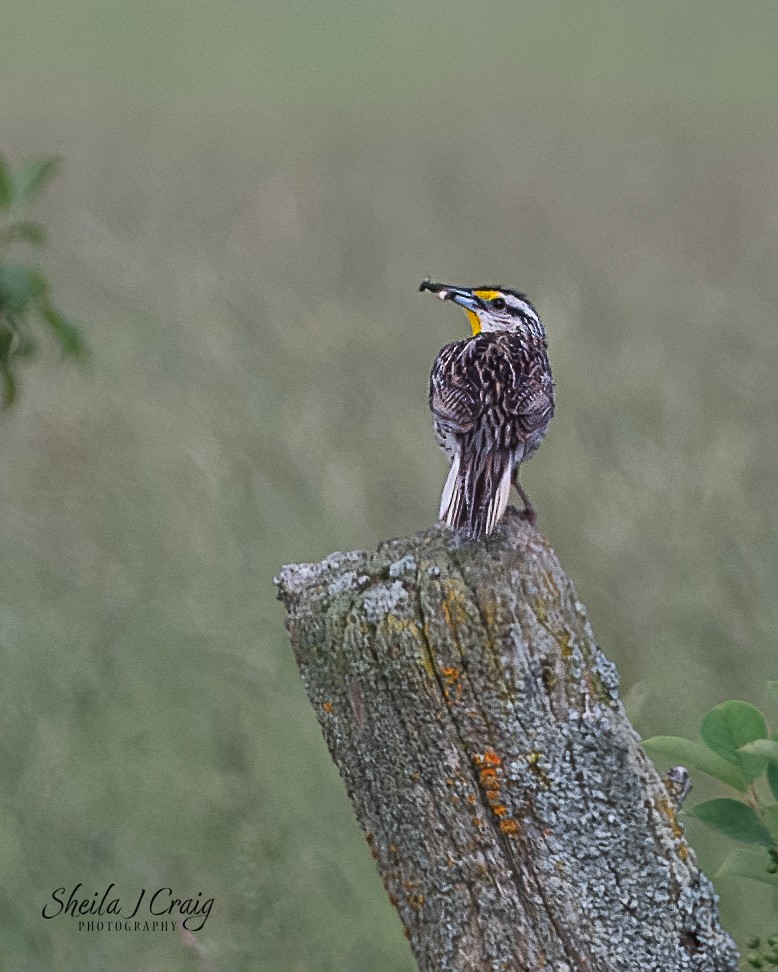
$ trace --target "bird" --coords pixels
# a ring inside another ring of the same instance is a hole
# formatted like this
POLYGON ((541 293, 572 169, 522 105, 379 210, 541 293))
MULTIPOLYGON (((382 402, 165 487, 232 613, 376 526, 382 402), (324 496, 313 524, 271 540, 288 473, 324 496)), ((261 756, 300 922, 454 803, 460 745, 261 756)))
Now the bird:
POLYGON ((525 504, 520 516, 534 526, 537 512, 518 480, 518 467, 536 451, 547 434, 555 408, 554 383, 548 359, 546 331, 538 313, 526 295, 518 291, 494 286, 469 288, 437 283, 424 279, 418 288, 465 308, 472 332, 467 338, 449 343, 437 355, 430 375, 429 398, 437 441, 451 463, 441 499, 439 521, 473 538, 482 539, 491 534, 505 513, 512 484, 525 504))

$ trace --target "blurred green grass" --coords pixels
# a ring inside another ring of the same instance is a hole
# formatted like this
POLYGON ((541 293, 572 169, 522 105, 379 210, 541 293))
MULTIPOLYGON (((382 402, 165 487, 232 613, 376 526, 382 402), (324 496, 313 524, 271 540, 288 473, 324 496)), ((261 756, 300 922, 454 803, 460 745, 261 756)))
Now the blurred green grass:
POLYGON ((469 112, 492 104, 583 102, 592 106, 618 103, 651 105, 661 100, 715 117, 723 104, 741 111, 750 106, 772 109, 776 76, 774 40, 778 24, 778 8, 768 0, 754 0, 746 6, 719 0, 656 0, 642 4, 597 0, 548 4, 494 0, 479 4, 464 0, 418 3, 408 0, 387 4, 342 0, 328 4, 291 0, 283 4, 188 0, 185 17, 179 4, 141 0, 125 5, 116 0, 75 0, 55 5, 43 0, 6 0, 1 44, 4 99, 25 109, 32 103, 126 107, 168 107, 191 122, 205 111, 236 113, 271 111, 277 124, 287 122, 283 110, 316 107, 334 121, 336 108, 376 114, 416 104, 437 121, 436 110, 445 106, 449 123, 466 124, 469 112))
MULTIPOLYGON (((422 528, 433 520, 446 467, 434 444, 426 403, 427 372, 440 345, 467 332, 464 317, 415 291, 421 276, 522 287, 534 298, 547 324, 560 404, 550 437, 525 474, 541 520, 588 607, 600 644, 619 667, 630 713, 640 732, 691 734, 706 708, 728 696, 765 703, 761 686, 775 674, 777 445, 778 183, 774 117, 764 106, 778 72, 766 39, 775 8, 660 4, 541 15, 525 4, 516 34, 499 28, 518 8, 492 4, 477 16, 473 9, 337 8, 328 17, 304 4, 217 19, 200 4, 183 26, 171 7, 81 7, 41 19, 38 62, 20 39, 37 6, 12 5, 3 68, 2 149, 12 158, 57 151, 65 171, 38 210, 54 241, 46 259, 61 306, 84 320, 94 359, 84 372, 45 356, 23 375, 21 405, 0 421, 0 652, 2 944, 11 969, 190 969, 194 962, 176 937, 78 935, 64 920, 42 921, 40 911, 54 887, 84 882, 90 893, 114 881, 129 899, 137 888, 165 885, 215 895, 215 911, 201 934, 216 968, 299 972, 411 970, 411 959, 299 683, 270 578, 284 561, 309 560, 422 528)), ((721 888, 725 923, 741 939, 774 929, 776 901, 732 880, 721 888)), ((709 874, 727 849, 691 820, 687 829, 709 874)))

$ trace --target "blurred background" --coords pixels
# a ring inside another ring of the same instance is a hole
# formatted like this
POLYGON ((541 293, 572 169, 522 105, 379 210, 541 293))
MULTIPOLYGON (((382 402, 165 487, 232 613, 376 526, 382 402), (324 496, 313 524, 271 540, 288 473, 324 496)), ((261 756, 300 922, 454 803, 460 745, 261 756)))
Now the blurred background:
MULTIPOLYGON (((88 368, 60 363, 53 349, 22 370, 20 403, 0 418, 0 947, 9 970, 188 970, 198 963, 176 935, 78 933, 72 920, 40 918, 53 889, 83 883, 87 896, 113 882, 128 901, 144 886, 217 899, 200 939, 214 969, 277 972, 411 972, 414 963, 299 682, 271 579, 280 566, 412 532, 433 522, 447 465, 435 446, 426 401, 427 373, 440 346, 466 334, 465 314, 416 291, 423 275, 460 284, 501 284, 526 290, 547 322, 559 407, 548 441, 524 474, 540 520, 588 608, 600 645, 619 666, 628 710, 640 734, 692 734, 707 707, 732 696, 767 707, 763 683, 776 677, 778 234, 777 6, 771 2, 529 3, 241 3, 6 0, 0 42, 0 148, 15 166, 30 155, 60 154, 63 170, 34 211, 52 237, 42 260, 61 309, 81 319, 92 354, 88 368)), ((740 941, 775 929, 775 892, 732 878, 719 883, 723 920, 740 941)), ((707 873, 715 872, 728 843, 690 820, 686 828, 707 873)), ((699 780, 694 796, 717 795, 699 780)))

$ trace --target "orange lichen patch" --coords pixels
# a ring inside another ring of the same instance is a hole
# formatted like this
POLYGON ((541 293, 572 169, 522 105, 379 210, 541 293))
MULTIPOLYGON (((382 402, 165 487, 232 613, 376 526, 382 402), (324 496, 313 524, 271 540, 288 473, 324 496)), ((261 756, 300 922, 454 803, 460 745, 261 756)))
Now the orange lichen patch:
POLYGON ((493 749, 489 748, 482 754, 474 754, 472 758, 474 763, 477 768, 487 767, 496 768, 502 766, 502 759, 493 749))
POLYGON ((333 710, 333 705, 332 703, 328 701, 329 702, 324 702, 322 705, 322 709, 327 713, 331 713, 333 710))
MULTIPOLYGON (((472 758, 479 771, 479 780, 493 813, 500 819, 500 826, 503 830, 503 824, 510 823, 509 819, 510 812, 507 807, 502 801, 501 789, 502 779, 502 758, 491 748, 482 754, 477 754, 472 758)), ((506 832, 514 832, 510 828, 506 832)))
POLYGON ((460 677, 460 673, 458 669, 454 667, 442 667, 440 671, 443 678, 448 685, 453 685, 460 677))
POLYGON ((477 802, 477 797, 473 794, 469 794, 466 799, 466 802, 471 806, 475 805, 477 802))
POLYGON ((407 897, 408 904, 412 909, 417 911, 422 908, 426 900, 424 894, 414 894, 407 897))
POLYGON ((450 778, 449 777, 446 781, 446 782, 448 786, 453 786, 454 784, 454 780, 450 778))
POLYGON ((509 835, 513 835, 519 832, 519 826, 515 819, 502 819, 499 824, 499 828, 502 833, 509 835))
POLYGON ((687 860, 689 852, 688 846, 686 844, 682 844, 676 851, 678 858, 683 861, 687 860))
POLYGON ((553 836, 554 832, 552 829, 548 828, 544 828, 542 831, 543 835, 547 837, 552 836, 553 836))
POLYGON ((479 829, 483 827, 483 821, 478 817, 474 817, 470 819, 474 827, 479 828, 479 829))

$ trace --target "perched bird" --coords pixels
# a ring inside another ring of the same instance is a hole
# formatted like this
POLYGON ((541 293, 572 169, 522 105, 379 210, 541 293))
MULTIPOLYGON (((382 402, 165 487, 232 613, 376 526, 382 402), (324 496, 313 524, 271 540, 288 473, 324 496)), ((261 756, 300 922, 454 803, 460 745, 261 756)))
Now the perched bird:
POLYGON ((445 346, 437 356, 430 376, 429 399, 438 443, 452 463, 441 499, 439 520, 478 539, 491 533, 505 512, 512 483, 526 505, 522 515, 534 525, 536 511, 518 481, 518 466, 536 451, 546 434, 554 411, 554 385, 548 360, 546 332, 534 307, 522 293, 502 288, 470 289, 423 281, 419 287, 466 308, 473 335, 445 346))

